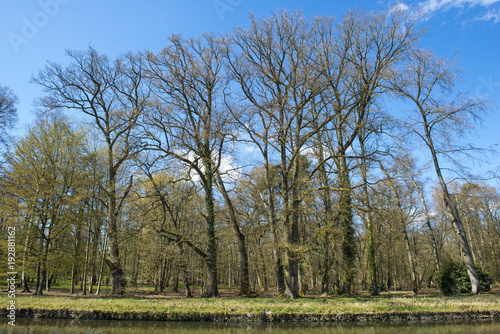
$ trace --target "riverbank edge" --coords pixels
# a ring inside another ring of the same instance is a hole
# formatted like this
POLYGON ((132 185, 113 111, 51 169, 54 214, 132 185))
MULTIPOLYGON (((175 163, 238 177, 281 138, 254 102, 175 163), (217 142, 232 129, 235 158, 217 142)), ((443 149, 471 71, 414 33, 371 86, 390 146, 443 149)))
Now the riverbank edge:
MULTIPOLYGON (((349 323, 386 322, 422 322, 445 321, 474 320, 500 320, 500 310, 482 311, 442 312, 418 312, 362 313, 312 314, 293 313, 285 314, 264 311, 260 313, 236 314, 214 313, 169 313, 147 312, 118 312, 94 310, 90 311, 79 311, 64 309, 53 310, 30 308, 18 308, 15 313, 15 317, 32 318, 70 319, 89 320, 118 320, 141 321, 211 322, 230 323, 266 323, 283 322, 306 323, 349 323)), ((0 308, 0 313, 4 318, 9 314, 7 308, 0 308)))

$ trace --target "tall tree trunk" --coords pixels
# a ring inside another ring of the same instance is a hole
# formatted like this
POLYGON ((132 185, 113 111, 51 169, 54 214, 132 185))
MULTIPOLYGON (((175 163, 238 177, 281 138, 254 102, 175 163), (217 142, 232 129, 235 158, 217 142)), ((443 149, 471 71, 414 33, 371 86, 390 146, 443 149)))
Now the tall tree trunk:
POLYGON ((367 165, 366 152, 365 152, 363 131, 362 129, 359 139, 361 151, 361 163, 360 167, 363 181, 363 185, 362 189, 364 206, 366 211, 364 217, 366 224, 367 241, 368 265, 370 274, 371 286, 371 295, 379 295, 378 287, 377 272, 375 249, 374 231, 372 215, 372 211, 368 191, 368 185, 367 165))
POLYGON ((185 291, 185 296, 186 298, 190 298, 192 297, 192 293, 190 288, 189 275, 187 269, 187 261, 185 258, 185 254, 182 243, 179 246, 180 250, 181 266, 180 271, 181 269, 181 276, 185 291))
POLYGON ((263 154, 264 156, 264 166, 266 174, 266 184, 268 196, 267 201, 267 206, 268 220, 270 224, 271 228, 271 233, 274 247, 273 252, 273 257, 275 266, 275 270, 277 283, 277 292, 278 296, 283 297, 285 294, 285 287, 284 270, 282 260, 282 256, 280 246, 280 241, 278 235, 278 227, 276 214, 275 207, 274 188, 272 183, 272 179, 271 175, 270 166, 267 155, 267 141, 265 144, 266 149, 263 154))
POLYGON ((104 258, 110 270, 112 283, 111 295, 119 295, 124 294, 126 282, 124 272, 121 265, 118 241, 117 210, 116 179, 116 170, 113 164, 113 153, 111 149, 108 150, 108 187, 107 191, 108 201, 108 226, 109 248, 109 258, 104 258))
POLYGON ((102 255, 101 263, 100 266, 98 279, 97 284, 96 296, 97 295, 101 294, 100 293, 101 284, 102 280, 103 269, 105 261, 105 257, 108 239, 108 235, 106 233, 104 240, 102 255))
POLYGON ((333 231, 333 225, 331 195, 325 164, 323 160, 324 158, 323 142, 321 136, 321 130, 318 133, 318 156, 317 158, 321 165, 319 167, 318 171, 321 184, 319 185, 323 187, 322 195, 323 207, 323 218, 318 226, 322 231, 319 241, 321 244, 321 252, 322 258, 320 267, 321 275, 321 294, 325 296, 329 294, 329 285, 330 277, 329 279, 330 268, 332 264, 330 248, 331 244, 330 238, 333 231))
POLYGON ((40 280, 37 279, 38 282, 37 287, 36 295, 42 295, 43 293, 43 288, 45 284, 46 286, 47 276, 47 272, 48 274, 47 267, 48 254, 49 244, 49 240, 46 240, 46 243, 44 251, 42 253, 42 258, 39 264, 40 280), (41 269, 40 267, 41 264, 41 269))
POLYGON ((48 293, 51 285, 52 279, 50 274, 49 267, 48 263, 47 262, 46 269, 46 274, 45 287, 45 291, 48 293))
MULTIPOLYGON (((323 258, 321 266, 321 289, 320 291, 323 296, 327 296, 329 292, 329 271, 331 264, 331 262, 329 258, 329 250, 328 246, 324 246, 323 249, 323 258)), ((325 237, 322 239, 326 239, 325 237)))
POLYGON ((395 196, 396 203, 398 211, 398 218, 401 224, 401 230, 405 243, 412 280, 412 289, 415 294, 418 294, 418 284, 417 277, 409 240, 404 217, 404 213, 402 207, 399 194, 395 185, 392 180, 382 166, 381 167, 382 171, 386 174, 388 181, 395 196))
POLYGON ((423 124, 428 147, 429 147, 435 169, 443 194, 443 199, 448 216, 458 235, 460 245, 465 261, 466 266, 471 284, 471 295, 477 295, 482 289, 472 256, 463 225, 461 221, 459 213, 455 203, 451 197, 441 171, 431 135, 429 124, 427 123, 427 119, 423 110, 420 109, 423 120, 423 124))
POLYGON ((75 234, 74 249, 73 254, 72 269, 72 273, 70 290, 70 294, 74 294, 75 293, 74 289, 77 273, 77 269, 76 267, 78 250, 79 246, 80 231, 80 227, 79 224, 76 228, 75 234))
POLYGON ((96 263, 97 253, 99 241, 99 228, 96 227, 94 230, 92 243, 93 245, 91 260, 92 266, 90 280, 89 284, 88 293, 91 294, 93 293, 93 288, 95 284, 96 280, 96 263))
POLYGON ((375 296, 379 295, 378 286, 377 271, 375 250, 374 233, 373 223, 371 213, 367 211, 366 216, 367 223, 368 251, 367 249, 368 255, 368 262, 370 274, 371 286, 371 295, 375 296))
POLYGON ((237 248, 240 261, 240 295, 249 295, 250 293, 249 273, 247 248, 245 239, 245 235, 242 233, 237 220, 236 215, 235 209, 227 191, 224 184, 219 172, 216 172, 215 175, 217 180, 218 188, 224 198, 228 211, 230 223, 233 229, 236 238, 237 244, 237 248))
MULTIPOLYGON (((179 279, 179 271, 178 266, 175 271, 174 278, 174 284, 172 288, 172 292, 178 293, 179 279)), ((171 270, 173 270, 172 268, 171 270)))
POLYGON ((267 292, 268 290, 268 276, 267 271, 266 260, 263 253, 262 248, 259 241, 258 248, 258 253, 261 260, 262 272, 262 286, 263 290, 267 292))
POLYGON ((430 233, 433 250, 436 272, 439 272, 440 268, 439 255, 438 247, 434 233, 433 229, 430 222, 430 217, 429 213, 424 196, 423 195, 422 191, 414 179, 412 182, 416 189, 418 193, 421 200, 424 211, 425 221, 425 223, 428 228, 430 233))
POLYGON ((386 287, 387 291, 389 291, 393 284, 392 274, 392 270, 391 263, 392 263, 391 258, 390 247, 388 248, 387 259, 387 276, 386 287))
POLYGON ((138 277, 140 266, 140 258, 141 253, 139 250, 137 253, 137 258, 136 262, 133 276, 134 286, 137 287, 138 285, 138 277))
POLYGON ((448 214, 456 231, 458 235, 461 248, 464 256, 465 262, 472 288, 470 293, 473 295, 477 295, 482 289, 476 270, 474 262, 463 226, 461 222, 460 216, 458 210, 451 197, 449 193, 442 177, 440 177, 440 181, 443 191, 443 196, 445 204, 448 214))
MULTIPOLYGON (((418 294, 418 284, 416 272, 412 254, 409 240, 406 228, 403 221, 402 220, 403 226, 402 225, 403 234, 407 251, 408 259, 410 267, 412 278, 412 289, 415 294, 418 294)), ((398 210, 402 212, 402 209, 398 210)))
POLYGON ((27 232, 24 245, 22 261, 22 272, 21 276, 22 292, 30 293, 31 292, 29 288, 28 281, 26 273, 26 266, 28 249, 30 233, 31 229, 31 219, 27 229, 27 232))
POLYGON ((159 264, 157 272, 157 280, 156 289, 159 293, 163 293, 164 288, 165 284, 165 269, 166 271, 165 261, 162 259, 167 257, 163 255, 164 256, 161 256, 159 260, 159 264))
MULTIPOLYGON (((287 226, 287 241, 288 245, 287 249, 288 269, 286 280, 286 293, 289 298, 299 298, 299 260, 297 250, 295 249, 299 243, 299 207, 300 203, 298 191, 299 192, 297 184, 300 166, 298 157, 294 160, 293 173, 293 179, 291 189, 291 204, 288 195, 288 182, 284 183, 285 190, 284 196, 285 194, 284 202, 285 208, 289 213, 285 213, 285 226, 287 226)), ((284 175, 287 172, 283 172, 284 175)))
POLYGON ((87 240, 85 253, 85 257, 83 273, 82 288, 83 295, 86 295, 86 291, 87 285, 86 287, 87 281, 87 270, 89 258, 90 244, 91 235, 90 224, 89 224, 87 240))
MULTIPOLYGON (((205 200, 206 214, 205 218, 207 226, 207 255, 206 259, 207 269, 207 283, 206 290, 203 295, 206 297, 217 297, 219 296, 217 284, 217 244, 215 232, 215 217, 213 191, 213 177, 214 175, 210 156, 207 153, 207 157, 204 158, 205 178, 205 183, 204 187, 205 191, 205 200)), ((206 152, 210 152, 207 148, 206 152)))
POLYGON ((41 259, 39 259, 37 265, 37 270, 36 285, 36 289, 34 295, 41 295, 41 289, 39 294, 40 285, 42 284, 41 281, 41 259))
POLYGON ((354 237, 355 232, 353 226, 351 188, 347 163, 345 155, 338 156, 339 166, 339 184, 340 188, 339 203, 339 216, 338 214, 339 223, 342 233, 342 241, 341 245, 342 253, 343 278, 342 285, 342 289, 344 293, 351 294, 355 292, 354 283, 354 275, 356 252, 356 247, 354 237))
MULTIPOLYGON (((336 130, 338 153, 337 161, 338 169, 339 197, 339 207, 338 215, 339 225, 342 235, 341 245, 342 267, 342 289, 344 293, 350 294, 355 292, 354 283, 354 274, 356 251, 356 247, 354 237, 355 232, 353 227, 352 204, 352 191, 347 163, 347 159, 345 155, 346 148, 344 146, 343 129, 338 126, 336 130)), ((340 112, 337 118, 337 124, 343 124, 340 112)))

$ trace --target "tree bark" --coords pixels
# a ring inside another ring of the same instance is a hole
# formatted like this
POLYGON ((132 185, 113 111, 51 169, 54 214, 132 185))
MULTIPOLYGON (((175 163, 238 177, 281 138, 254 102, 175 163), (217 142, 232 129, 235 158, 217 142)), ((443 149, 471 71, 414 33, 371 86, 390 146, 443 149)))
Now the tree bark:
POLYGON ((353 227, 352 206, 352 200, 351 193, 352 191, 347 164, 346 158, 343 154, 338 157, 339 169, 339 185, 340 189, 339 200, 339 212, 338 217, 342 235, 341 247, 342 251, 342 264, 343 268, 342 289, 344 293, 351 294, 355 292, 354 281, 354 273, 356 253, 356 247, 354 237, 355 232, 353 227))
POLYGON ((80 231, 80 227, 79 224, 76 228, 75 235, 74 249, 73 253, 72 270, 72 276, 71 281, 70 294, 74 294, 74 287, 77 277, 77 269, 76 267, 78 250, 79 246, 80 231))
POLYGON ((42 253, 42 258, 39 264, 39 277, 41 278, 39 282, 36 283, 38 283, 37 288, 36 295, 43 295, 43 289, 45 284, 46 286, 47 274, 47 268, 48 252, 49 242, 47 239, 44 251, 42 253))
POLYGON ((423 120, 423 125, 428 146, 430 150, 434 167, 443 193, 443 199, 448 216, 458 235, 460 246, 462 250, 471 285, 471 295, 477 295, 482 289, 470 249, 469 245, 458 210, 448 190, 447 185, 442 174, 437 155, 430 132, 430 128, 424 111, 420 108, 421 115, 423 120))
MULTIPOLYGON (((371 295, 375 296, 379 295, 378 287, 377 272, 375 248, 374 231, 372 213, 368 191, 368 187, 367 162, 365 149, 364 142, 365 139, 361 133, 359 138, 361 151, 361 159, 362 161, 360 166, 363 182, 362 192, 363 194, 363 199, 366 212, 364 214, 364 218, 366 223, 367 243, 368 263, 370 275, 371 284, 371 295)), ((365 131, 360 131, 362 133, 365 131)))
POLYGON ((31 228, 31 220, 28 226, 28 227, 26 236, 24 246, 22 261, 22 272, 21 276, 22 292, 30 293, 31 292, 29 288, 26 272, 26 266, 28 247, 29 243, 29 239, 31 228))
POLYGON ((425 220, 426 222, 425 223, 428 228, 430 232, 431 239, 435 264, 436 272, 439 272, 440 268, 439 253, 437 244, 433 229, 430 222, 430 218, 429 213, 424 196, 423 195, 422 191, 414 179, 412 182, 416 189, 418 193, 421 200, 424 211, 425 220))
POLYGON ((85 257, 83 273, 82 288, 83 295, 86 295, 86 291, 87 285, 86 287, 87 281, 87 270, 89 258, 90 244, 91 235, 90 225, 88 229, 87 244, 86 242, 85 257))
POLYGON ((285 281, 284 270, 282 261, 282 257, 280 245, 280 241, 278 235, 278 227, 276 214, 275 207, 275 202, 272 178, 267 153, 267 141, 264 142, 265 150, 263 151, 264 161, 264 165, 266 176, 266 185, 268 194, 267 203, 267 208, 268 220, 270 224, 273 243, 274 248, 273 251, 273 256, 275 267, 276 276, 277 284, 277 293, 279 297, 283 297, 285 294, 285 281))
POLYGON ((113 152, 111 148, 108 148, 108 187, 107 191, 108 201, 108 228, 107 232, 109 240, 109 258, 104 259, 110 270, 112 285, 111 295, 119 295, 123 294, 125 290, 126 282, 120 260, 119 248, 118 241, 117 210, 116 179, 116 169, 113 163, 113 152))
POLYGON ((203 160, 205 171, 205 183, 204 187, 205 191, 205 200, 206 214, 205 219, 207 226, 207 255, 206 259, 207 269, 207 285, 206 290, 203 295, 205 297, 218 297, 219 295, 217 284, 217 242, 215 232, 215 217, 213 191, 213 178, 214 174, 210 157, 205 157, 203 160))
POLYGON ((98 279, 97 284, 97 289, 95 294, 98 295, 100 294, 100 290, 101 286, 103 269, 105 261, 105 257, 108 239, 108 235, 106 233, 104 240, 102 255, 101 263, 100 266, 98 279))
POLYGON ((185 297, 188 298, 192 298, 192 293, 190 288, 189 275, 187 269, 187 262, 185 258, 185 253, 182 244, 179 244, 181 261, 181 266, 180 271, 181 269, 181 278, 184 286, 185 292, 185 297))
POLYGON ((288 179, 286 148, 282 142, 281 153, 282 186, 282 190, 284 213, 284 225, 286 229, 287 241, 287 245, 286 252, 288 265, 286 278, 285 282, 286 286, 285 292, 288 297, 293 298, 299 298, 298 271, 298 254, 294 248, 298 245, 299 240, 298 213, 298 190, 295 180, 299 171, 298 157, 295 159, 293 169, 293 176, 291 190, 291 201, 289 194, 289 177, 288 179))
POLYGON ((250 295, 250 290, 247 247, 246 244, 245 235, 242 233, 237 220, 235 209, 224 184, 219 172, 217 171, 215 174, 217 180, 218 188, 224 198, 228 211, 230 223, 233 229, 236 238, 237 244, 237 248, 240 261, 240 290, 239 294, 244 295, 250 295))

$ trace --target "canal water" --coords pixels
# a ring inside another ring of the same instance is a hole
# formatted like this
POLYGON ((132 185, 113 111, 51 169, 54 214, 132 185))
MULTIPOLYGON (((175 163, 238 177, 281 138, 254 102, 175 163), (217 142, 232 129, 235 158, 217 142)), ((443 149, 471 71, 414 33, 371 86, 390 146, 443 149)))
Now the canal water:
POLYGON ((358 324, 292 324, 288 323, 268 324, 231 324, 190 322, 108 321, 37 319, 16 318, 16 327, 9 325, 4 320, 0 326, 0 333, 11 334, 64 334, 68 333, 75 334, 118 334, 141 333, 151 334, 168 333, 197 334, 269 333, 274 334, 282 333, 305 334, 335 333, 348 334, 398 334, 402 333, 449 334, 471 334, 478 333, 487 334, 500 333, 500 322, 487 321, 475 322, 440 322, 424 323, 358 324))

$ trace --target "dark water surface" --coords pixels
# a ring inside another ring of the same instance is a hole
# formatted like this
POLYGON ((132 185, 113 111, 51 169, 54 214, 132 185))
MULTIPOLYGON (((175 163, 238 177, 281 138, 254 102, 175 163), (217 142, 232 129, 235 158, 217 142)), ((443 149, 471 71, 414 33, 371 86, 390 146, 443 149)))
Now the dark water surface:
POLYGON ((22 318, 17 318, 15 327, 8 325, 5 318, 0 325, 0 333, 11 334, 57 334, 62 333, 89 334, 118 334, 141 333, 151 334, 164 333, 202 334, 257 333, 270 333, 274 334, 281 333, 304 334, 336 333, 349 334, 394 334, 407 333, 452 334, 469 334, 478 333, 487 334, 500 333, 500 322, 485 321, 477 322, 451 322, 425 323, 359 324, 291 324, 287 323, 269 324, 233 324, 182 322, 97 321, 87 320, 28 319, 22 318))

